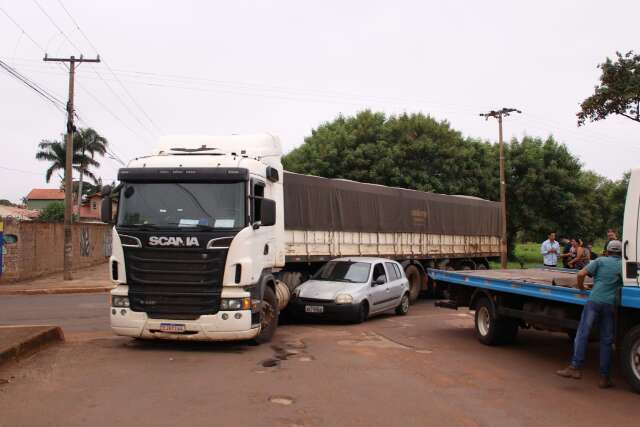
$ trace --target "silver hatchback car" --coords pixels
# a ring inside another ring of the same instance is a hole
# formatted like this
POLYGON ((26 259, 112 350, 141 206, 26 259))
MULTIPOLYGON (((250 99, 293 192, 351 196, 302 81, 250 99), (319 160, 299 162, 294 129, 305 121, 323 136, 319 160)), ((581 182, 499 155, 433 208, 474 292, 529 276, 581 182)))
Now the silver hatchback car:
POLYGON ((401 265, 395 261, 381 258, 352 257, 348 258, 339 258, 328 262, 322 267, 307 281, 294 290, 290 304, 290 309, 294 317, 321 318, 350 321, 359 323, 365 321, 368 317, 394 309, 397 315, 406 315, 409 309, 409 284, 401 265))

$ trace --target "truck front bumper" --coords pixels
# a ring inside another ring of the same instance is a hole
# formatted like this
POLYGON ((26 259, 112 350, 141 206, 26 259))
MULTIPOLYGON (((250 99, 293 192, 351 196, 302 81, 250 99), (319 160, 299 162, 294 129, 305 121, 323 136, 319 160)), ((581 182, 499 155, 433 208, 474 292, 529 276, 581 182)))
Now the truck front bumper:
POLYGON ((111 328, 118 335, 149 339, 188 340, 195 341, 223 341, 253 339, 260 333, 260 325, 251 325, 251 310, 221 311, 213 315, 204 315, 195 320, 157 319, 149 318, 145 312, 136 312, 127 308, 111 307, 111 328), (169 333, 160 331, 162 323, 167 323, 184 325, 185 333, 169 333), (238 313, 240 318, 235 318, 238 313), (225 313, 227 318, 223 319, 225 313))

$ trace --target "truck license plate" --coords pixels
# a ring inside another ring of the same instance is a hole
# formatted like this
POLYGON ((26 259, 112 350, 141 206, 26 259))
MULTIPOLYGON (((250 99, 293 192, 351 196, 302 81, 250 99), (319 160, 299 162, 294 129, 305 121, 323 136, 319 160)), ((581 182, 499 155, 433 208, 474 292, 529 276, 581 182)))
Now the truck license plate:
POLYGON ((323 313, 324 306, 320 306, 306 305, 305 308, 305 312, 310 313, 323 313))
POLYGON ((161 332, 172 333, 183 333, 187 330, 184 324, 165 323, 161 323, 160 326, 160 330, 161 332))

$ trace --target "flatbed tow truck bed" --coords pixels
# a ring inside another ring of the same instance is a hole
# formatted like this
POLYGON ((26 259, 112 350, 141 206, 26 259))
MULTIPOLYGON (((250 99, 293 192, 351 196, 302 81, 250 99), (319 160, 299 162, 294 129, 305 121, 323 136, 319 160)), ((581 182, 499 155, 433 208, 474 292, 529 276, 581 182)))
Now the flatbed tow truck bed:
MULTIPOLYGON (((476 337, 485 345, 502 345, 514 342, 520 329, 534 329, 568 333, 572 337, 578 327, 584 304, 588 299, 590 291, 577 289, 576 271, 556 268, 535 268, 533 269, 479 270, 454 271, 434 269, 428 269, 429 278, 434 281, 438 289, 446 288, 447 300, 435 301, 438 307, 454 309, 465 306, 474 311, 476 337)), ((640 393, 640 287, 626 284, 618 293, 616 304, 616 350, 619 354, 622 371, 634 390, 640 393)), ((584 287, 591 288, 594 282, 587 276, 584 287)))
MULTIPOLYGON (((437 281, 505 292, 583 305, 589 295, 589 291, 581 291, 576 288, 576 270, 553 268, 535 268, 529 269, 454 271, 431 269, 427 270, 430 278, 437 281)), ((593 284, 592 279, 588 277, 585 280, 585 287, 590 288, 593 284)))

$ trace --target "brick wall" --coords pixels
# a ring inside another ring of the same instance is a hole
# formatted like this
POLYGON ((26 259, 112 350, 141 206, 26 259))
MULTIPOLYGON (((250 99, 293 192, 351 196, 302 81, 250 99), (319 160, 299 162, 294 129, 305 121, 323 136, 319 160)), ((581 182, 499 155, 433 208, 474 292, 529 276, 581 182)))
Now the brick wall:
MULTIPOLYGON (((21 222, 5 219, 4 228, 4 234, 14 234, 19 238, 16 244, 5 244, 6 250, 3 261, 4 267, 0 280, 0 284, 30 279, 45 275, 62 271, 64 243, 64 226, 60 223, 44 223, 23 221, 21 222)), ((73 241, 73 269, 75 270, 106 262, 111 251, 111 225, 96 223, 78 223, 73 225, 72 235, 73 241)))

